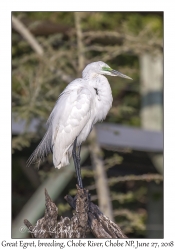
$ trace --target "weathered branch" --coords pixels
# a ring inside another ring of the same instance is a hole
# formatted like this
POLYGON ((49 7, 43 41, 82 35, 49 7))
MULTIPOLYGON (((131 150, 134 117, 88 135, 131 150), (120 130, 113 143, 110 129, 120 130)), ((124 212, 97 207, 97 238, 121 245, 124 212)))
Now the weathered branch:
POLYGON ((31 233, 32 237, 37 238, 85 238, 90 229, 91 233, 97 238, 127 238, 123 233, 118 225, 113 222, 102 213, 97 206, 90 201, 90 196, 88 190, 80 189, 77 185, 77 195, 73 198, 68 195, 65 198, 66 200, 73 209, 75 209, 75 213, 73 213, 73 217, 70 219, 67 217, 63 218, 61 217, 59 222, 57 218, 58 212, 58 207, 53 203, 46 190, 45 191, 45 198, 46 204, 45 213, 44 217, 38 220, 35 226, 32 226, 28 220, 24 220, 24 223, 27 227, 31 233))
POLYGON ((90 136, 90 140, 91 142, 89 147, 90 151, 91 159, 92 157, 92 162, 94 170, 95 182, 97 192, 99 199, 98 198, 99 203, 98 203, 100 208, 102 212, 108 216, 112 221, 113 219, 113 212, 109 189, 107 181, 107 177, 106 173, 104 169, 104 163, 102 157, 102 152, 97 142, 96 133, 95 129, 93 129, 90 136))
POLYGON ((28 42, 35 52, 39 55, 43 55, 43 49, 35 38, 23 23, 14 16, 12 16, 12 24, 14 29, 18 32, 19 32, 22 37, 28 42))
POLYGON ((78 60, 78 71, 81 72, 85 65, 84 54, 84 47, 82 39, 83 39, 83 36, 81 28, 81 14, 80 12, 76 12, 74 13, 75 19, 76 32, 77 38, 77 44, 78 60))
MULTIPOLYGON (((152 181, 159 182, 163 181, 163 176, 159 174, 144 174, 142 175, 130 175, 126 176, 112 177, 108 179, 108 185, 111 186, 115 184, 120 182, 133 181, 145 181, 149 182, 152 181)), ((87 187, 89 189, 87 190, 92 190, 96 188, 96 186, 95 185, 91 185, 87 187)))

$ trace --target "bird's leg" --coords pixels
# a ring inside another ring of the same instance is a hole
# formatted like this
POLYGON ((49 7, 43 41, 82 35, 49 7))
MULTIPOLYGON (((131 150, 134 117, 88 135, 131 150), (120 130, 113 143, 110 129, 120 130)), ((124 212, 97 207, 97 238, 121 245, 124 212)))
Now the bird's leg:
POLYGON ((78 155, 77 153, 78 165, 80 169, 80 160, 81 162, 80 154, 81 150, 81 146, 82 145, 78 146, 78 155))
POLYGON ((81 173, 81 161, 80 154, 81 150, 81 146, 82 145, 78 146, 78 148, 77 152, 78 150, 77 155, 77 159, 78 169, 80 177, 80 180, 82 188, 83 188, 82 180, 81 173))
POLYGON ((83 189, 83 187, 81 175, 80 160, 80 153, 81 147, 79 147, 78 152, 78 157, 76 152, 77 142, 77 138, 76 138, 73 145, 73 149, 72 154, 74 162, 76 173, 79 187, 82 189, 83 189))
POLYGON ((72 154, 75 167, 77 177, 78 181, 78 186, 79 184, 79 178, 77 172, 78 174, 78 169, 77 171, 78 167, 76 156, 76 146, 77 138, 76 138, 73 144, 73 147, 72 154))

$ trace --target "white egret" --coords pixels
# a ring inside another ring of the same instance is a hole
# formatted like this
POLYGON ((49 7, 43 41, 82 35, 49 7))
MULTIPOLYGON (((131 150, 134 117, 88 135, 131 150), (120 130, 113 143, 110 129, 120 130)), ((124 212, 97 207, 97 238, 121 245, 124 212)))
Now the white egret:
POLYGON ((70 83, 60 95, 51 113, 47 123, 48 127, 47 131, 42 140, 29 159, 27 163, 28 166, 33 163, 39 162, 51 152, 53 153, 53 163, 55 167, 59 169, 69 164, 70 157, 73 156, 74 163, 79 187, 83 189, 80 166, 80 151, 82 142, 85 141, 96 122, 104 120, 108 112, 112 105, 113 98, 111 88, 107 79, 104 75, 117 76, 129 79, 131 78, 111 68, 105 63, 101 61, 88 64, 82 72, 82 78, 75 79, 70 83))

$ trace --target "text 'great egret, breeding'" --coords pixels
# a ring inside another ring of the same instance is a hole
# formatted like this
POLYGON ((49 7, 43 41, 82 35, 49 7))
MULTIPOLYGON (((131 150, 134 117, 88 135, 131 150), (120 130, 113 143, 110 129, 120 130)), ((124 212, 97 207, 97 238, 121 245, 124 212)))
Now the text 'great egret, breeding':
POLYGON ((88 64, 82 72, 82 78, 76 79, 70 83, 60 95, 56 104, 51 113, 47 123, 48 127, 46 134, 27 162, 27 166, 42 160, 51 152, 53 153, 53 163, 55 167, 59 169, 69 164, 70 157, 73 156, 74 163, 79 187, 83 189, 80 166, 80 151, 82 142, 85 141, 96 122, 104 120, 110 108, 111 108, 113 99, 110 85, 107 79, 104 75, 117 76, 129 79, 131 78, 111 68, 105 63, 101 61, 88 64))

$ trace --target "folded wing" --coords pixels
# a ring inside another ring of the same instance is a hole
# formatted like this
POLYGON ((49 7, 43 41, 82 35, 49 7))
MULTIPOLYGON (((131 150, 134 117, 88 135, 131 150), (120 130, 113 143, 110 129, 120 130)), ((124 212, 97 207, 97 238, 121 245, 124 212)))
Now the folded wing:
POLYGON ((48 129, 44 137, 40 143, 27 162, 27 166, 28 166, 34 163, 39 163, 51 152, 53 152, 53 162, 55 167, 60 168, 69 164, 69 159, 71 155, 71 151, 73 143, 75 139, 81 132, 91 117, 92 108, 93 102, 93 98, 90 90, 81 84, 70 84, 64 91, 60 96, 48 120, 48 129))

